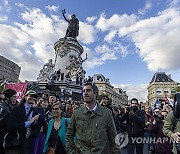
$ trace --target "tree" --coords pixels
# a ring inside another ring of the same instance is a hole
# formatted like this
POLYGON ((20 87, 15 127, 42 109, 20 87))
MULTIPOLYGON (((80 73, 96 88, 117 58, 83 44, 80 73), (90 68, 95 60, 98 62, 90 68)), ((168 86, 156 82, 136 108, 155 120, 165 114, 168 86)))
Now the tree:
POLYGON ((177 92, 180 92, 180 87, 179 85, 176 89, 175 87, 175 91, 177 92))

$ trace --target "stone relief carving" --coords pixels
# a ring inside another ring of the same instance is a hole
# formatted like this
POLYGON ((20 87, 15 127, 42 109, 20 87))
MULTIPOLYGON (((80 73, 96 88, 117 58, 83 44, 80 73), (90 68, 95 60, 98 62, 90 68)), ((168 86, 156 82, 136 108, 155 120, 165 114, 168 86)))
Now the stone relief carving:
POLYGON ((79 54, 79 57, 77 57, 74 55, 69 55, 69 62, 70 64, 65 68, 68 70, 68 74, 70 77, 71 78, 75 77, 76 75, 76 78, 78 74, 78 77, 79 77, 78 73, 79 74, 82 74, 80 73, 84 71, 82 67, 82 63, 87 59, 87 55, 86 54, 86 58, 83 60, 81 56, 79 54))
POLYGON ((61 40, 59 44, 57 45, 55 49, 57 51, 55 53, 62 58, 63 57, 65 56, 69 53, 69 49, 68 44, 65 40, 61 40))
POLYGON ((37 79, 38 82, 48 82, 50 80, 52 73, 53 75, 53 70, 54 66, 53 61, 54 60, 50 59, 49 58, 48 63, 46 63, 40 71, 39 75, 37 79))

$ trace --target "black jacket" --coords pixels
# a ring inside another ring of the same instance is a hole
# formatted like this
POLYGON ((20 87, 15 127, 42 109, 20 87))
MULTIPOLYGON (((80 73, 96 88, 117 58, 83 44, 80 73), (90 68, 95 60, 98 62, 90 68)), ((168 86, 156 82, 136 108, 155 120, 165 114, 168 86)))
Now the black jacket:
MULTIPOLYGON (((7 131, 10 132, 10 135, 8 135, 7 142, 11 142, 11 144, 7 149, 13 150, 17 150, 22 148, 23 142, 25 140, 26 136, 26 132, 27 128, 25 128, 25 123, 27 120, 27 118, 24 104, 20 104, 19 106, 15 107, 9 115, 7 123, 7 131), (19 134, 19 140, 20 144, 17 146, 13 146, 13 145, 11 141, 15 138, 18 138, 16 137, 17 131, 19 134)), ((32 117, 33 117, 38 114, 37 110, 36 110, 32 107, 33 114, 32 117)), ((37 123, 33 124, 32 123, 30 127, 35 127, 32 125, 38 125, 38 122, 41 121, 41 118, 39 118, 37 123)))
POLYGON ((47 124, 45 112, 41 107, 38 107, 34 109, 33 115, 35 115, 40 114, 39 118, 37 122, 31 126, 31 136, 34 137, 38 135, 40 132, 42 126, 43 128, 43 132, 46 133, 47 129, 47 124))
POLYGON ((2 147, 4 137, 6 133, 6 127, 9 111, 9 110, 5 103, 0 103, 0 145, 1 143, 0 147, 2 147))
POLYGON ((128 112, 122 115, 121 120, 121 121, 125 121, 125 119, 127 123, 126 124, 126 130, 129 136, 134 136, 132 135, 138 136, 142 136, 144 133, 145 116, 145 115, 144 111, 140 110, 137 110, 131 117, 128 112))

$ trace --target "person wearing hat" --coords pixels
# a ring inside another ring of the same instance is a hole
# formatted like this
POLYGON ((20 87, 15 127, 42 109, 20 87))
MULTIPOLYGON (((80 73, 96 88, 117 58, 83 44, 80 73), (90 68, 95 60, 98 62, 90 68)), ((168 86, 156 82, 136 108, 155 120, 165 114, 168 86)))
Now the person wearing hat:
POLYGON ((40 122, 41 122, 40 114, 38 114, 34 107, 33 109, 33 104, 35 103, 38 96, 36 92, 32 90, 28 90, 30 91, 27 91, 23 99, 21 100, 20 105, 13 109, 8 118, 7 124, 7 128, 8 134, 4 139, 5 154, 28 154, 29 152, 29 145, 31 133, 31 129, 32 127, 40 122))

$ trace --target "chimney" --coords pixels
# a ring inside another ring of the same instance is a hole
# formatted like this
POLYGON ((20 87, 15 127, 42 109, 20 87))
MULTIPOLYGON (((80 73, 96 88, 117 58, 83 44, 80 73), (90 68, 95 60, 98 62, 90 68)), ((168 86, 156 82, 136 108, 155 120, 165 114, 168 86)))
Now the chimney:
POLYGON ((171 74, 170 74, 168 76, 171 80, 171 74))

